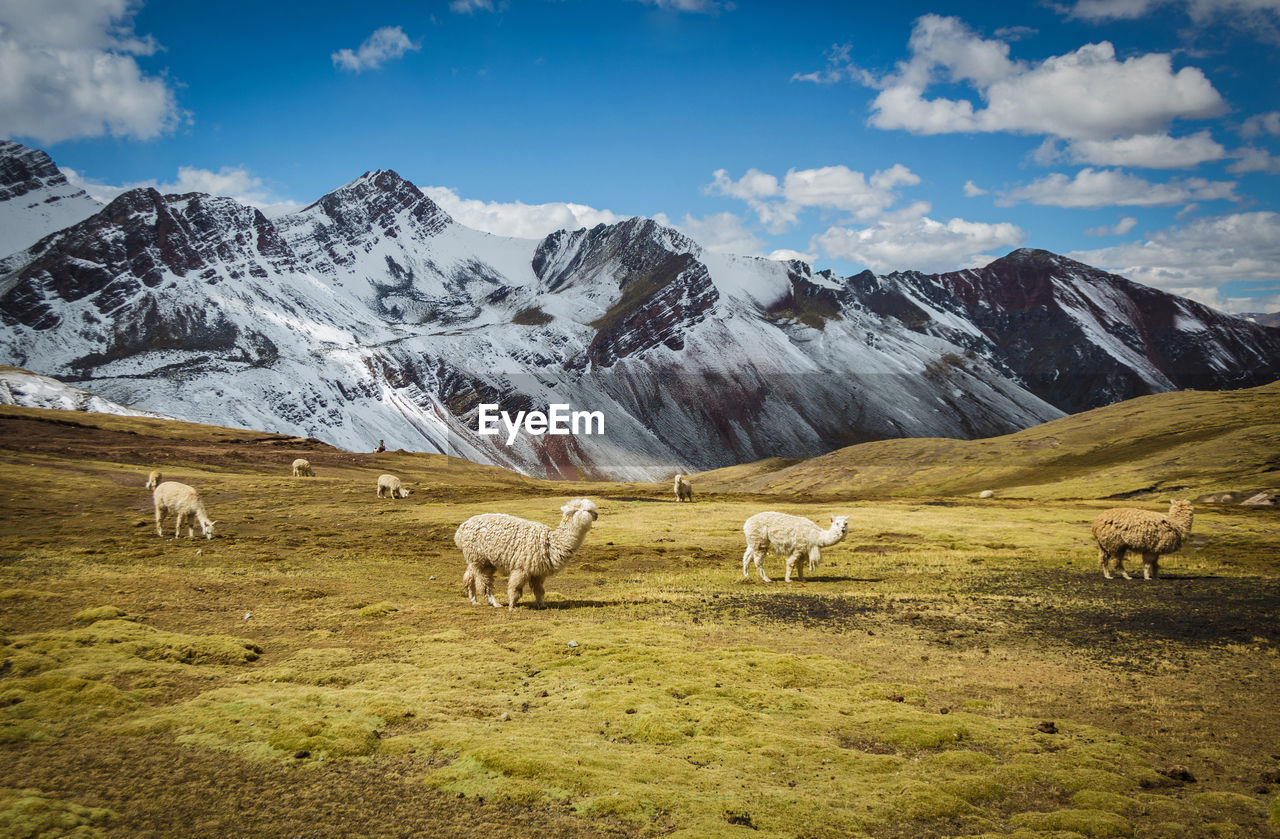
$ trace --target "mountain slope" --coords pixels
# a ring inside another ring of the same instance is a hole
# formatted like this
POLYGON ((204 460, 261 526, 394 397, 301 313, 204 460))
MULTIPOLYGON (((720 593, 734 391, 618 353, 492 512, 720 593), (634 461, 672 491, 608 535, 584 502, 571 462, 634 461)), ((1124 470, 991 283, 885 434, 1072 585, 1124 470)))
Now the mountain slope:
POLYGON ((772 457, 810 457, 850 443, 903 436, 987 437, 1038 424, 1086 401, 1177 387, 1187 376, 1219 388, 1280 377, 1280 332, 1202 311, 1191 304, 1042 252, 1018 251, 978 273, 838 277, 803 264, 711 253, 675 230, 641 218, 529 240, 497 237, 463 227, 394 171, 366 173, 295 214, 272 220, 230 199, 132 190, 90 217, 0 262, 0 360, 66 380, 117 402, 192 420, 312 436, 351 450, 370 449, 381 439, 390 447, 446 453, 544 476, 644 479, 772 457), (558 403, 603 416, 601 435, 478 434, 480 405, 496 404, 513 415, 558 403), (1046 365, 1094 377, 1057 388, 1046 365), (1147 310, 1178 312, 1161 322, 1144 317, 1147 310), (1089 330, 1072 314, 1087 308, 1093 318, 1089 330), (1166 362, 1176 350, 1185 365, 1166 362))
POLYGON ((831 495, 902 496, 973 495, 988 489, 1003 497, 1064 498, 1095 497, 1185 497, 1213 491, 1266 488, 1280 485, 1280 382, 1255 388, 1218 393, 1187 391, 1146 396, 1059 419, 1011 435, 981 440, 925 439, 886 440, 852 446, 797 463, 766 461, 702 473, 692 478, 698 491, 831 495))

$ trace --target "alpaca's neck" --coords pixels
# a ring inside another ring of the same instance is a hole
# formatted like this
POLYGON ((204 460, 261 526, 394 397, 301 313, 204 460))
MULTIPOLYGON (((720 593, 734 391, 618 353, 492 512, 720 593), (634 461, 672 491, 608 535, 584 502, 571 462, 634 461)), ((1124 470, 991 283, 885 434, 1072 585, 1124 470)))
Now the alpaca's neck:
POLYGON ((588 515, 581 517, 586 519, 585 523, 578 523, 578 515, 574 517, 561 523, 550 535, 550 544, 549 559, 552 567, 558 570, 569 562, 584 540, 593 522, 588 515))
POLYGON ((833 545, 837 543, 843 539, 845 534, 842 531, 839 526, 833 523, 831 527, 820 533, 815 543, 820 547, 825 547, 833 545))
POLYGON ((209 517, 202 503, 197 503, 194 513, 197 519, 202 526, 206 526, 212 524, 212 521, 209 517))
POLYGON ((1180 535, 1185 538, 1190 534, 1193 522, 1193 510, 1189 508, 1174 508, 1167 517, 1169 522, 1180 535))

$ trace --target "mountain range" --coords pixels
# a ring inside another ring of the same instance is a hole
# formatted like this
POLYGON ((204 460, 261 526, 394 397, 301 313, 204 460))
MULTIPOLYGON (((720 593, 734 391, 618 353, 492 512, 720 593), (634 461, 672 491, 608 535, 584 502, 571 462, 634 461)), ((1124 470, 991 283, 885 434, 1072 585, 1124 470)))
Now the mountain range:
POLYGON ((5 142, 0 145, 0 219, 5 221, 0 268, 0 362, 48 375, 121 404, 182 419, 311 436, 347 449, 396 448, 442 452, 539 476, 653 479, 770 457, 807 457, 866 440, 928 436, 973 438, 996 435, 1134 396, 1183 388, 1222 389, 1266 384, 1280 377, 1280 332, 1045 251, 1020 249, 981 268, 938 274, 902 272, 841 277, 805 264, 710 252, 676 230, 642 217, 528 240, 495 236, 460 225, 415 186, 389 170, 369 172, 295 213, 272 219, 230 198, 133 189, 103 206, 69 184, 44 152, 5 142), (602 415, 603 434, 487 436, 477 433, 481 406, 490 403, 514 415, 559 404, 602 415))

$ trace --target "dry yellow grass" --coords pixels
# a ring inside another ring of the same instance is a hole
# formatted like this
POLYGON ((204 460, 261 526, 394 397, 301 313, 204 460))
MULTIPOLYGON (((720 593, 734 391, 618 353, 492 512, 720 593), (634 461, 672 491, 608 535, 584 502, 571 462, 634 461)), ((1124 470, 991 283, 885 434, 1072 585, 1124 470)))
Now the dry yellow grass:
POLYGON ((524 836, 669 836, 876 837, 1274 836, 1280 748, 1280 582, 1274 512, 1231 508, 1198 511, 1191 545, 1161 562, 1167 578, 1156 584, 1102 580, 1086 522, 1111 502, 921 499, 788 501, 729 496, 676 505, 667 485, 549 484, 438 457, 353 455, 200 427, 0 412, 0 833, 125 836, 524 836), (589 494, 602 514, 575 563, 548 583, 546 610, 472 607, 463 595, 453 528, 475 512, 502 511, 554 524, 562 502, 589 494), (765 506, 814 518, 850 514, 850 534, 803 585, 741 579, 742 522, 765 506), (154 465, 199 488, 219 528, 214 541, 155 537, 144 479, 154 465), (416 492, 405 500, 376 499, 374 481, 383 470, 398 473, 416 492), (301 453, 316 466, 316 479, 289 478, 288 463, 301 453), (1185 765, 1195 782, 1166 776, 1185 765))

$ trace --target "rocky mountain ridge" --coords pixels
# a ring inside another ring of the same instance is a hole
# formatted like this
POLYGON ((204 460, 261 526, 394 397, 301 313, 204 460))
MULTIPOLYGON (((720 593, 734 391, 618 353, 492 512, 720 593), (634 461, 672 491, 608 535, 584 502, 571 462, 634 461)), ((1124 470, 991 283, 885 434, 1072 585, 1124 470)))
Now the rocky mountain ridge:
POLYGON ((372 448, 380 438, 390 447, 443 452, 540 475, 650 479, 772 456, 807 457, 858 441, 904 436, 977 437, 1003 433, 1126 396, 1185 387, 1239 387, 1280 378, 1280 333, 1042 251, 1019 250, 981 269, 932 275, 910 272, 842 278, 801 263, 711 253, 672 228, 641 218, 529 240, 494 236, 461 226, 412 184, 386 170, 365 174, 296 213, 272 220, 229 198, 127 191, 100 211, 0 260, 0 361, 51 375, 124 404, 185 419, 310 436, 350 449, 372 448), (481 403, 496 403, 513 414, 559 403, 605 415, 604 435, 521 435, 513 442, 476 433, 481 403))

